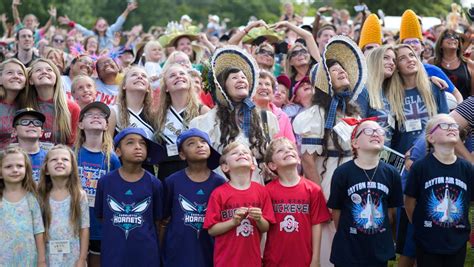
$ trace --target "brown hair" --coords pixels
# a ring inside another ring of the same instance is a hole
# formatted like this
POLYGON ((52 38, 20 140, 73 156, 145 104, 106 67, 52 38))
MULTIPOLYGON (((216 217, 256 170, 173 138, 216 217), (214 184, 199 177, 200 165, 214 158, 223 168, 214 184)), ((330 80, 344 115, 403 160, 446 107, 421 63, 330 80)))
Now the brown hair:
POLYGON ((462 62, 467 63, 466 59, 463 55, 462 50, 463 52, 462 45, 462 39, 459 34, 455 32, 456 31, 449 29, 445 29, 440 35, 436 42, 434 52, 434 65, 441 66, 441 63, 443 58, 443 54, 442 43, 446 34, 454 34, 458 36, 458 46, 456 51, 456 55, 462 62))
POLYGON ((3 193, 5 186, 4 180, 2 175, 3 162, 5 158, 9 155, 15 154, 19 154, 23 155, 24 159, 25 169, 25 176, 21 182, 22 188, 31 193, 35 196, 37 195, 37 191, 36 184, 33 179, 32 170, 32 165, 29 157, 27 153, 21 148, 17 146, 8 146, 0 155, 0 177, 2 177, 0 180, 0 202, 2 201, 3 193))
MULTIPOLYGON (((228 163, 227 162, 227 157, 230 151, 231 151, 240 145, 245 147, 249 151, 252 156, 252 160, 254 158, 252 150, 246 145, 240 142, 234 141, 225 146, 220 157, 219 162, 220 165, 228 163)), ((229 173, 224 173, 227 178, 230 179, 230 176, 227 174, 229 173)))

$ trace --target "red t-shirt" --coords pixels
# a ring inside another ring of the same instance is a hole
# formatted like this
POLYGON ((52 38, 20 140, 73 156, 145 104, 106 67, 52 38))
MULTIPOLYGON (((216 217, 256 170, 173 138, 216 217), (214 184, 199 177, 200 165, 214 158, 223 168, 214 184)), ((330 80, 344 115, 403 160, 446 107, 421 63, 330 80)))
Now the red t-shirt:
MULTIPOLYGON (((275 222, 274 216, 269 195, 265 187, 255 182, 251 182, 250 188, 243 190, 239 190, 234 188, 228 183, 222 185, 215 189, 211 194, 208 205, 203 228, 208 229, 218 223, 231 220, 236 209, 243 207, 257 207, 261 208, 263 217, 271 223, 275 222)), ((214 256, 214 266, 236 267, 247 266, 261 266, 260 238, 261 234, 258 229, 254 220, 248 218, 242 220, 241 224, 235 228, 221 235, 215 237, 214 256)))
POLYGON ((328 221, 330 218, 330 214, 320 187, 313 182, 301 176, 300 182, 296 185, 291 187, 282 186, 278 179, 272 181, 266 187, 271 199, 275 215, 276 223, 271 225, 268 234, 264 254, 264 266, 277 266, 306 267, 310 265, 312 257, 312 226, 328 221))
MULTIPOLYGON (((45 123, 43 127, 43 135, 40 139, 41 142, 56 144, 59 137, 59 131, 56 130, 56 124, 55 103, 51 100, 43 101, 39 100, 39 111, 45 115, 46 119, 45 123)), ((70 100, 67 100, 67 104, 69 111, 71 115, 71 135, 68 139, 66 145, 72 146, 75 141, 78 124, 80 112, 80 108, 78 104, 70 100)))

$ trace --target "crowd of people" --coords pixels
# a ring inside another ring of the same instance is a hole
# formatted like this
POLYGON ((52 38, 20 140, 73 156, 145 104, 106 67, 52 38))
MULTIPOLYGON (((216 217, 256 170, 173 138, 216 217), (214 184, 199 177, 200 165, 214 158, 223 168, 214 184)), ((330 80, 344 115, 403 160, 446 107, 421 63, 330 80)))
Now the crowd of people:
POLYGON ((18 0, 12 0, 13 23, 10 28, 6 15, 0 16, 6 34, 0 39, 0 222, 0 266, 368 266, 385 266, 396 258, 398 266, 464 266, 469 241, 474 245, 469 218, 470 201, 474 201, 473 134, 474 110, 474 27, 455 5, 440 25, 423 30, 421 17, 408 8, 401 16, 401 24, 396 33, 384 28, 384 20, 361 5, 352 17, 349 11, 320 6, 311 25, 305 24, 289 2, 284 4, 280 21, 272 24, 252 18, 245 26, 227 29, 228 20, 210 14, 207 27, 197 27, 187 14, 163 27, 153 27, 146 33, 140 24, 125 32, 122 25, 139 5, 132 0, 112 25, 99 17, 91 30, 50 6, 50 19, 42 26, 33 13, 20 17, 18 0))

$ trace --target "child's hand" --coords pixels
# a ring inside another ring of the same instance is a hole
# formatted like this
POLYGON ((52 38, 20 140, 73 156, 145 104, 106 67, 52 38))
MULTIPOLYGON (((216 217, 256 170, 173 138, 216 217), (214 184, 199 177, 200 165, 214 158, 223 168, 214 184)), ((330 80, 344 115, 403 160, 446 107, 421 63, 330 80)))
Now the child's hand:
POLYGON ((250 218, 251 218, 257 222, 259 222, 262 218, 262 212, 260 208, 256 207, 250 207, 248 210, 248 214, 250 218))
POLYGON ((239 225, 244 218, 248 215, 248 208, 237 208, 235 212, 232 219, 235 225, 239 225))
POLYGON ((87 263, 85 259, 80 259, 82 258, 78 259, 75 263, 74 267, 86 267, 87 265, 87 263))

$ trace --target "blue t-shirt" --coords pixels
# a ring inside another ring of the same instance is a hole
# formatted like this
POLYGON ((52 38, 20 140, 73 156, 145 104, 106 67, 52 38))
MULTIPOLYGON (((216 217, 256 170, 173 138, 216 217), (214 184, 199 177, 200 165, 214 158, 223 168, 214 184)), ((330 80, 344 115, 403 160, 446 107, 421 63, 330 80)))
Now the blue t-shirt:
MULTIPOLYGON (((89 210, 90 214, 94 214, 94 208, 97 185, 100 178, 109 172, 119 168, 121 165, 118 158, 114 152, 111 153, 110 158, 110 166, 107 161, 106 156, 103 152, 92 152, 84 147, 81 147, 78 152, 77 158, 78 164, 78 172, 82 187, 88 196, 89 210)), ((90 216, 90 240, 100 240, 102 235, 102 226, 100 221, 94 216, 90 216)))
POLYGON ((403 203, 403 199, 399 172, 392 166, 380 161, 377 169, 363 171, 352 160, 341 165, 335 170, 331 184, 331 193, 327 204, 328 208, 340 210, 340 217, 338 227, 333 241, 330 260, 336 265, 351 266, 383 265, 390 259, 395 256, 395 252, 388 213, 388 208, 400 207, 403 203), (369 181, 367 175, 374 178, 369 181))
POLYGON ((451 254, 456 252, 464 246, 469 238, 470 228, 470 224, 468 216, 470 201, 474 201, 471 192, 474 179, 474 168, 472 164, 462 159, 458 158, 453 164, 447 165, 442 163, 435 158, 432 153, 422 159, 414 163, 410 170, 405 191, 406 195, 415 198, 417 202, 413 214, 413 219, 415 240, 420 247, 426 252, 439 254, 451 254))
POLYGON ((38 183, 40 178, 40 175, 41 167, 46 156, 47 152, 45 149, 40 148, 40 150, 36 153, 32 154, 28 154, 30 158, 32 166, 32 173, 34 181, 38 183))
POLYGON ((438 67, 434 65, 424 63, 423 65, 429 77, 435 76, 443 80, 448 84, 448 88, 445 90, 450 93, 451 93, 455 92, 454 91, 455 86, 454 85, 447 75, 438 67))
MULTIPOLYGON (((397 125, 391 143, 391 148, 403 154, 412 146, 414 141, 422 134, 426 124, 430 117, 429 116, 428 110, 417 88, 405 90, 405 97, 403 103, 404 103, 403 107, 406 120, 404 124, 397 121, 397 125), (415 122, 419 120, 421 127, 415 130, 407 131, 405 126, 410 120, 415 122)), ((448 113, 449 111, 444 91, 440 90, 439 88, 432 84, 432 94, 436 104, 438 113, 448 113)))
POLYGON ((102 220, 101 266, 160 266, 160 253, 158 237, 155 222, 162 220, 163 204, 163 188, 161 182, 146 170, 142 178, 134 182, 128 182, 122 178, 119 172, 120 168, 105 175, 99 180, 97 190, 95 202, 95 215, 102 220))
POLYGON ((203 227, 205 215, 210 194, 217 187, 226 182, 223 177, 211 171, 209 178, 205 181, 200 183, 192 181, 187 175, 185 170, 181 170, 171 175, 164 180, 165 195, 164 218, 171 216, 171 219, 167 227, 163 252, 163 260, 165 266, 213 266, 213 252, 214 240, 203 227))

